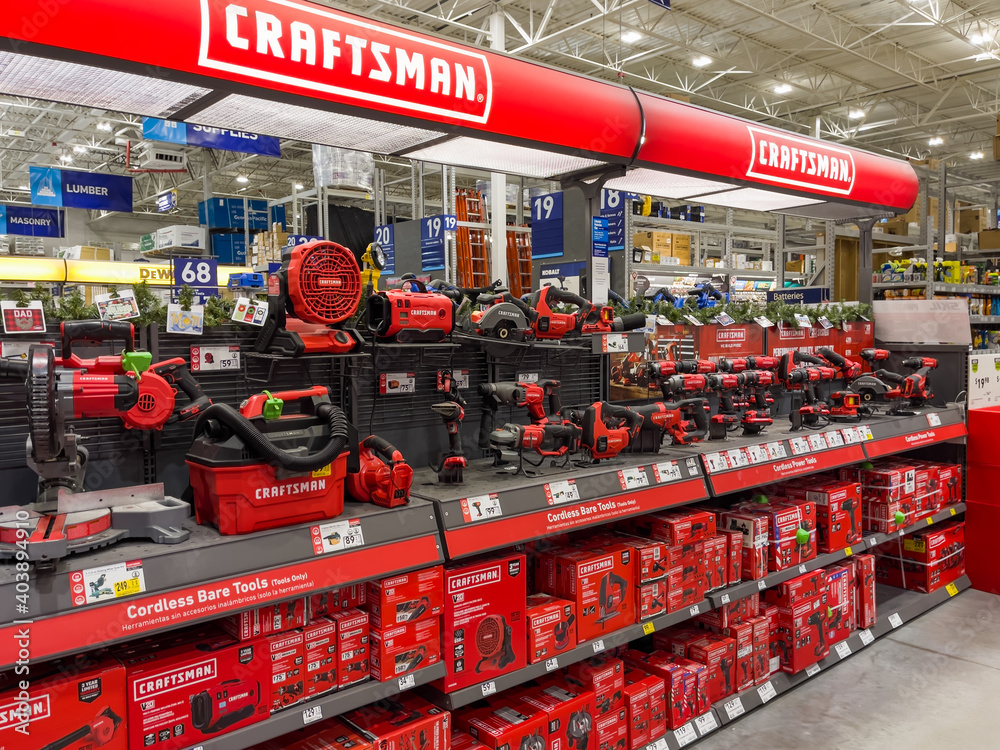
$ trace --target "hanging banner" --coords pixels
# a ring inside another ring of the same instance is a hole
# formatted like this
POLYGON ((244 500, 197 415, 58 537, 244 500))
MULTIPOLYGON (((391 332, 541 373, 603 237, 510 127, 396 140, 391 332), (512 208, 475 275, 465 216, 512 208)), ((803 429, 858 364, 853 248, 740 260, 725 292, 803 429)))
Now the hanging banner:
POLYGON ((132 181, 130 177, 31 166, 29 170, 31 198, 32 203, 36 205, 122 212, 132 212, 132 181))
POLYGON ((625 243, 625 194, 616 190, 603 189, 601 193, 601 201, 600 216, 608 220, 608 251, 624 251, 625 243))
POLYGON ((167 212, 176 207, 178 194, 176 189, 172 189, 158 195, 156 199, 157 203, 157 212, 167 212))
POLYGON ((144 139, 183 145, 193 146, 280 158, 281 154, 280 139, 242 131, 183 123, 147 117, 143 117, 143 135, 144 139))
POLYGON ((64 212, 60 210, 40 209, 21 206, 8 206, 0 205, 0 234, 42 237, 64 237, 64 212))
POLYGON ((607 304, 610 285, 610 263, 608 255, 609 225, 608 219, 601 217, 592 217, 592 277, 591 300, 597 304, 607 304))

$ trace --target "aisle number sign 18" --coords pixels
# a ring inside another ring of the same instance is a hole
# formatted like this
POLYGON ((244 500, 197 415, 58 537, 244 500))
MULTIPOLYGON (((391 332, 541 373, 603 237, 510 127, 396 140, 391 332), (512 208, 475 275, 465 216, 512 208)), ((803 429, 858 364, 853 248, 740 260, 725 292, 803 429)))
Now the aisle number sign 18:
POLYGON ((218 262, 214 259, 188 258, 177 258, 173 260, 174 283, 178 294, 182 285, 186 285, 192 287, 196 295, 203 300, 208 297, 218 296, 218 262))

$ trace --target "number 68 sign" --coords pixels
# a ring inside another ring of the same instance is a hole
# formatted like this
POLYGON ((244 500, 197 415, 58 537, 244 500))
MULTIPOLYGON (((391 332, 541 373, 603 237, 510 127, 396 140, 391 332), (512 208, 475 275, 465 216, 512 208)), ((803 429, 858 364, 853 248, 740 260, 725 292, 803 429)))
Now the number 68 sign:
POLYGON ((214 259, 188 258, 177 258, 173 260, 174 284, 178 290, 184 285, 193 287, 196 294, 203 298, 210 296, 218 296, 218 262, 214 259))

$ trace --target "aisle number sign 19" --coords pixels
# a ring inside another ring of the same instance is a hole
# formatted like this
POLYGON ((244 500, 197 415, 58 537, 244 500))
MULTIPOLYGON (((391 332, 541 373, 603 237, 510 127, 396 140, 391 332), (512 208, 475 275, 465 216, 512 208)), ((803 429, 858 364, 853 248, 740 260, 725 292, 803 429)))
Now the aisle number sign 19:
POLYGON ((457 217, 453 215, 436 215, 421 219, 421 271, 427 271, 444 270, 445 264, 446 232, 457 230, 457 217))
POLYGON ((214 259, 188 258, 176 258, 173 262, 175 293, 179 293, 181 286, 186 285, 192 287, 196 295, 203 300, 208 297, 218 296, 218 262, 214 259))
POLYGON ((564 255, 563 192, 554 193, 536 196, 531 200, 531 246, 533 259, 556 257, 564 255))

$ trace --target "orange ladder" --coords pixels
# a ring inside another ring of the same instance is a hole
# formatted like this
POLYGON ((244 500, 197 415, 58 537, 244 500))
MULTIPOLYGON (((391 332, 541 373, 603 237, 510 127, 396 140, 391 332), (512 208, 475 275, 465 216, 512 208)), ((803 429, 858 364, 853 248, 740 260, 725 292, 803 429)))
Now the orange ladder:
POLYGON ((519 297, 532 290, 532 265, 530 233, 509 231, 505 234, 507 238, 507 271, 511 295, 519 297))
MULTIPOLYGON (((459 225, 456 232, 457 285, 461 287, 474 288, 483 287, 489 284, 490 274, 488 254, 486 243, 486 233, 483 228, 475 228, 459 225)), ((485 214, 481 194, 474 190, 459 190, 456 195, 456 217, 459 222, 467 222, 485 224, 485 214)))

